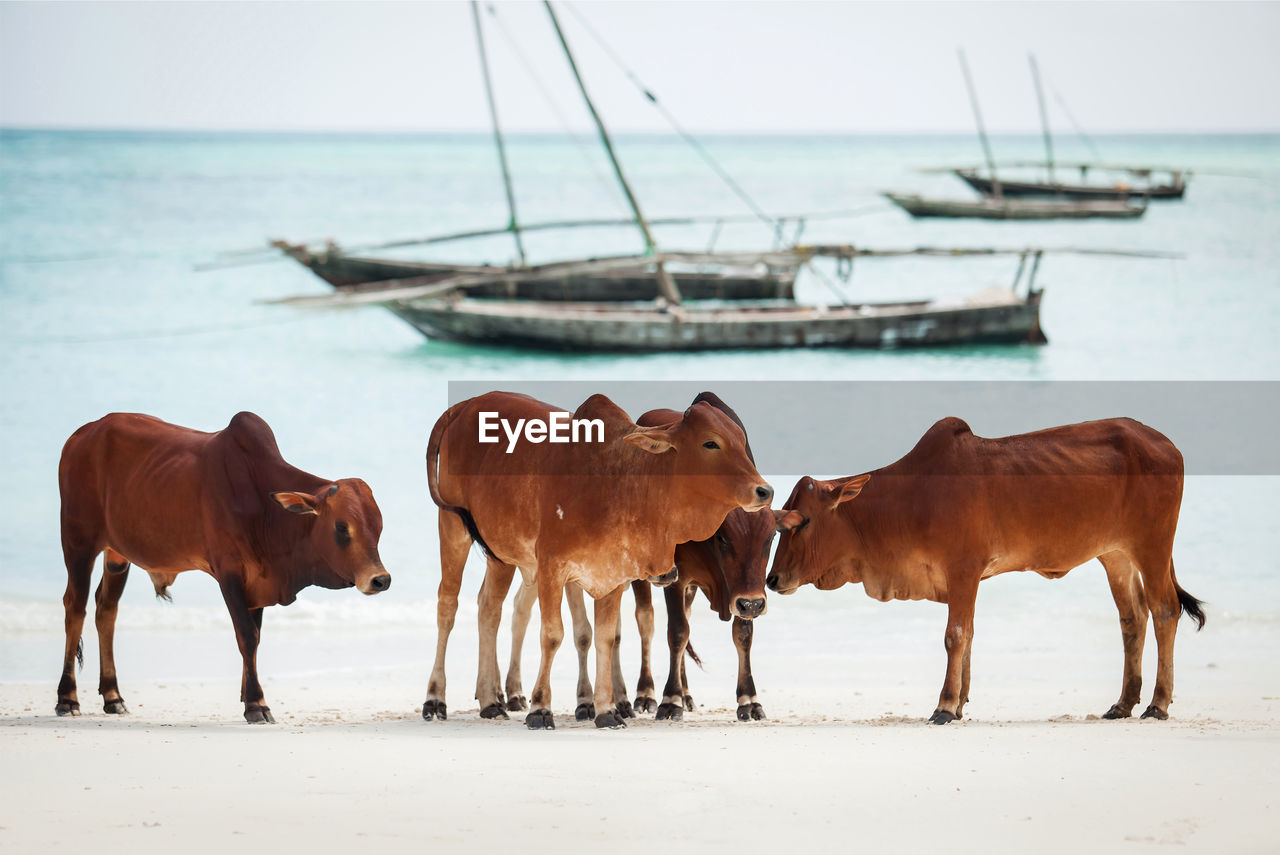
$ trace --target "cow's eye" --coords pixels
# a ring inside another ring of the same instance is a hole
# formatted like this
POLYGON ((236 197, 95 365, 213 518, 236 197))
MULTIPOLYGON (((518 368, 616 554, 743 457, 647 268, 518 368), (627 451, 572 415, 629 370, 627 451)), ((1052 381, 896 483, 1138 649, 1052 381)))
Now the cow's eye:
POLYGON ((334 534, 335 542, 341 547, 345 547, 351 544, 351 537, 349 527, 347 521, 338 521, 335 525, 334 534))
POLYGON ((720 445, 713 440, 709 440, 703 443, 703 447, 710 450, 720 450, 720 445))

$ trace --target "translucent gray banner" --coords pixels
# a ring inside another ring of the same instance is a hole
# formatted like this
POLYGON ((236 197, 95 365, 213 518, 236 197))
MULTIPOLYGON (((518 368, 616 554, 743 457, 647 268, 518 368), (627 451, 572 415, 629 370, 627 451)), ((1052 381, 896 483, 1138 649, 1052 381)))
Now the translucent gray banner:
POLYGON ((1092 420, 1129 416, 1161 432, 1181 450, 1187 475, 1280 475, 1280 442, 1276 441, 1280 414, 1280 381, 1171 381, 1167 382, 1029 381, 726 381, 657 381, 607 381, 449 382, 450 405, 495 390, 522 393, 570 411, 594 393, 607 395, 634 419, 656 407, 683 411, 700 391, 713 391, 739 414, 747 429, 759 471, 773 475, 837 476, 874 470, 902 457, 936 420, 950 416, 962 418, 981 437, 999 437, 1092 420))

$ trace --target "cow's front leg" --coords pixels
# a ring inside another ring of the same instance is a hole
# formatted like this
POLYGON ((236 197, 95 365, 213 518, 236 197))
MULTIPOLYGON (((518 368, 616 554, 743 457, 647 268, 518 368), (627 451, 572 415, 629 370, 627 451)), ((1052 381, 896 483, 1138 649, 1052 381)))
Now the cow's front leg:
POLYGON ((754 621, 734 616, 732 630, 734 643, 738 652, 737 709, 737 718, 741 721, 764 720, 766 716, 762 707, 756 700, 756 691, 751 671, 750 654, 753 636, 754 621))
POLYGON ((626 586, 622 585, 605 596, 595 600, 595 625, 596 683, 595 701, 597 712, 595 723, 597 728, 616 728, 625 727, 623 716, 613 705, 614 701, 614 651, 618 636, 618 622, 621 599, 626 586))
POLYGON ((947 665, 946 676, 937 707, 928 721, 933 724, 945 724, 960 718, 967 689, 965 675, 968 654, 973 634, 973 622, 979 571, 948 574, 948 626, 943 640, 947 655, 947 665))
POLYGON ((641 662, 634 706, 635 712, 651 713, 656 711, 657 703, 654 694, 655 687, 651 667, 651 648, 654 631, 654 613, 652 597, 652 585, 644 579, 631 583, 636 603, 636 620, 640 638, 640 652, 641 662))
POLYGON ((668 621, 667 634, 669 649, 669 676, 664 688, 662 702, 658 707, 656 714, 656 720, 682 720, 684 711, 684 686, 682 676, 682 665, 689 638, 689 625, 684 606, 685 595, 678 583, 663 589, 668 621))
MULTIPOLYGON (((621 621, 620 616, 616 623, 614 640, 612 648, 612 667, 613 707, 622 718, 632 718, 636 717, 626 690, 625 679, 621 666, 621 621)), ((624 591, 627 586, 623 586, 624 591)))
POLYGON ((232 620, 243 662, 241 699, 244 704, 244 718, 251 723, 274 723, 274 719, 265 701, 257 673, 256 654, 260 636, 263 608, 249 609, 240 579, 234 578, 219 579, 223 595, 232 620))
POLYGON ((539 562, 540 567, 537 580, 538 598, 541 621, 541 659, 538 676, 530 698, 531 710, 526 718, 526 725, 531 729, 554 729, 554 719, 550 709, 551 695, 550 675, 555 654, 563 639, 563 623, 561 611, 561 604, 564 597, 564 585, 563 570, 558 567, 542 567, 543 562, 539 562))

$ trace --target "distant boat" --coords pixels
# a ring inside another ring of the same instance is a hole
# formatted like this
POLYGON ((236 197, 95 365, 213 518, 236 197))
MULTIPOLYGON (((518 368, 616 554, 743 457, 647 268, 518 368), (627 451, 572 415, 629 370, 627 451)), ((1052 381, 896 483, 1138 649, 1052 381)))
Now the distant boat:
POLYGON ((1140 217, 1147 211, 1145 198, 1137 205, 1123 199, 1104 199, 1082 200, 1061 199, 1043 200, 998 198, 984 198, 973 200, 954 200, 932 199, 916 195, 884 193, 887 198, 916 218, 973 218, 1007 220, 1025 220, 1111 218, 1130 219, 1140 217))
MULTIPOLYGON (((1058 181, 1012 181, 1006 178, 995 179, 981 173, 978 167, 952 169, 951 172, 984 196, 996 196, 998 183, 1000 196, 1054 197, 1075 200, 1122 200, 1141 197, 1151 199, 1182 199, 1185 193, 1187 172, 1180 170, 1169 170, 1167 183, 1151 183, 1151 177, 1157 170, 1141 167, 1117 167, 1094 163, 1056 164, 1057 168, 1075 168, 1080 170, 1082 177, 1091 169, 1125 172, 1139 180, 1134 184, 1121 182, 1110 185, 1096 184, 1071 184, 1058 181)), ((1045 164, 1019 164, 1024 165, 1041 165, 1045 164)))

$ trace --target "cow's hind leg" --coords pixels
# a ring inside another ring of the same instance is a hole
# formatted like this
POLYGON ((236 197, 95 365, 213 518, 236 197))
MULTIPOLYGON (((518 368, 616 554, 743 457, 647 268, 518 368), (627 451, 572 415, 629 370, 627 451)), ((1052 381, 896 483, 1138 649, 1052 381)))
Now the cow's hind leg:
MULTIPOLYGON (((696 710, 696 705, 690 693, 688 678, 687 658, 692 658, 701 665, 700 661, 687 640, 684 651, 686 655, 681 656, 679 664, 679 678, 681 689, 681 701, 685 710, 690 711, 696 710)), ((685 589, 683 599, 683 610, 686 632, 691 625, 690 618, 693 602, 698 592, 697 588, 691 586, 685 589)))
POLYGON ((108 548, 105 558, 105 572, 95 594, 95 622, 99 638, 100 666, 99 692, 103 699, 104 712, 111 714, 123 714, 129 712, 119 691, 114 658, 114 633, 119 601, 128 578, 129 564, 122 556, 108 548))
POLYGON ((605 596, 595 600, 596 635, 595 641, 596 663, 596 683, 595 704, 599 713, 595 718, 596 728, 625 728, 624 717, 620 710, 610 708, 616 701, 617 695, 614 691, 614 655, 618 641, 620 604, 626 586, 622 585, 605 596))
POLYGON ((1151 703, 1143 713, 1142 718, 1168 719, 1168 706, 1172 699, 1174 670, 1173 658, 1175 637, 1182 609, 1173 578, 1171 545, 1161 550, 1152 550, 1150 554, 1132 555, 1141 575, 1147 603, 1153 623, 1158 654, 1156 682, 1151 703))
MULTIPOLYGON (((611 672, 613 707, 621 718, 632 718, 636 717, 626 690, 625 680, 621 665, 621 619, 620 614, 615 622, 615 631, 612 649, 612 665, 611 672)), ((619 594, 619 608, 621 599, 622 594, 619 594)))
POLYGON ((751 670, 750 653, 753 637, 754 621, 734 616, 732 627, 733 641, 738 652, 737 709, 737 718, 741 721, 762 720, 766 718, 763 708, 756 700, 756 691, 751 670))
POLYGON ((636 603, 636 620, 640 638, 640 673, 637 684, 634 705, 635 712, 651 713, 656 711, 657 703, 654 694, 655 686, 651 669, 651 650, 654 631, 654 614, 651 584, 645 580, 637 580, 631 584, 636 603))
POLYGON ((980 572, 963 568, 948 573, 948 622, 943 644, 947 653, 947 671, 937 708, 928 720, 933 724, 946 724, 961 717, 966 688, 964 678, 973 632, 973 622, 977 588, 980 572))
POLYGON ((577 706, 575 710, 575 719, 579 721, 593 720, 596 716, 596 708, 594 702, 594 694, 589 672, 589 653, 593 639, 592 627, 585 605, 583 591, 578 585, 571 582, 565 585, 564 595, 569 609, 574 635, 574 643, 578 658, 577 706))
POLYGON ((563 640, 564 633, 561 604, 564 597, 565 584, 562 567, 541 567, 541 561, 537 579, 538 599, 541 622, 541 659, 538 676, 530 700, 531 709, 526 719, 526 726, 531 729, 554 729, 554 718, 550 709, 551 695, 550 676, 555 654, 563 640))
POLYGON ((479 651, 476 698, 479 703, 481 717, 487 719, 508 719, 501 688, 501 677, 497 657, 497 640, 502 606, 511 584, 515 570, 514 565, 506 564, 494 558, 489 558, 486 572, 478 598, 478 621, 479 651))
POLYGON ((1130 718, 1133 707, 1140 701, 1142 681, 1142 660, 1149 612, 1140 575, 1134 563, 1123 552, 1113 552, 1099 557, 1107 573, 1109 585, 1119 614, 1124 656, 1122 687, 1119 699, 1102 717, 1106 719, 1130 718))
POLYGON ((68 542, 64 532, 64 558, 68 575, 68 580, 63 599, 65 615, 65 643, 62 673, 58 688, 58 698, 55 710, 58 716, 80 715, 75 672, 77 662, 83 664, 82 634, 92 576, 93 565, 99 549, 82 547, 68 542))
POLYGON ((685 708, 683 702, 685 691, 683 679, 683 661, 689 638, 689 626, 687 614, 684 608, 684 590, 678 582, 663 589, 667 613, 667 637, 669 649, 669 675, 663 691, 662 703, 658 707, 655 718, 659 720, 682 720, 685 708))
POLYGON ((447 720, 445 662, 448 639, 454 625, 458 603, 458 595, 468 552, 472 541, 462 520, 456 513, 441 509, 439 513, 439 535, 441 558, 441 577, 437 597, 437 645, 435 657, 422 710, 423 720, 430 721, 436 718, 442 721, 447 720))
POLYGON ((537 586, 530 577, 522 572, 522 583, 516 593, 512 610, 511 639, 511 655, 505 685, 508 711, 522 711, 528 709, 522 686, 521 665, 523 646, 533 606, 537 599, 537 586))

